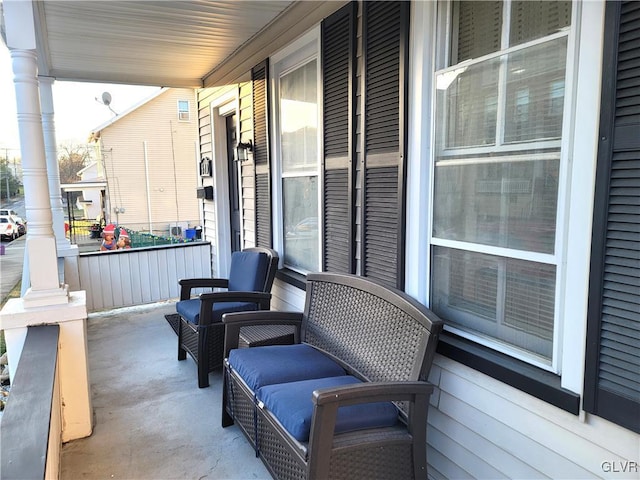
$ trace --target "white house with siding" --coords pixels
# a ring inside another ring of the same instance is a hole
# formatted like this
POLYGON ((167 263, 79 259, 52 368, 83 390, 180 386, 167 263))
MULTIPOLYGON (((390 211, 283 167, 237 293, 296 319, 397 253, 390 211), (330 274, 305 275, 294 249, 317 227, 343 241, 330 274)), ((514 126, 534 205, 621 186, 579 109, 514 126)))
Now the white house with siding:
POLYGON ((196 99, 195 89, 186 88, 162 88, 155 94, 96 128, 91 132, 90 141, 97 145, 102 168, 108 185, 105 206, 106 220, 141 231, 156 233, 161 235, 184 234, 183 230, 200 225, 200 202, 197 197, 198 180, 197 171, 198 159, 196 99))
MULTIPOLYGON (((239 166, 243 246, 273 246, 284 259, 274 287, 274 308, 302 310, 305 272, 331 271, 361 274, 406 291, 436 311, 448 323, 429 380, 438 386, 429 414, 429 478, 638 478, 640 457, 640 271, 639 256, 640 134, 640 2, 444 2, 355 2, 340 6, 300 34, 258 50, 264 56, 232 84, 199 90, 201 156, 211 156, 220 182, 226 183, 225 118, 235 114, 239 141, 253 143, 249 158, 239 166)), ((209 228, 230 222, 224 205, 205 201, 205 220, 209 228)), ((228 257, 225 238, 217 237, 218 255, 228 257)))
MULTIPOLYGON (((193 113, 198 129, 199 186, 211 187, 212 197, 202 199, 204 234, 213 243, 213 276, 225 273, 231 251, 260 244, 278 250, 282 263, 273 289, 275 309, 302 310, 306 274, 313 271, 348 272, 403 290, 435 311, 447 322, 429 379, 437 388, 430 401, 428 436, 429 479, 570 478, 637 479, 640 473, 640 59, 640 1, 443 1, 403 2, 254 2, 203 2, 164 2, 165 9, 153 11, 134 2, 85 2, 87 20, 99 14, 123 27, 134 14, 137 32, 121 30, 99 40, 121 56, 110 65, 121 81, 140 83, 198 87, 193 113), (244 25, 250 31, 229 50, 211 60, 210 40, 225 24, 227 37, 236 40, 244 25), (158 20, 183 28, 158 32, 158 20), (144 47, 145 57, 127 64, 144 47), (235 147, 240 143, 247 158, 241 159, 235 147)), ((67 67, 49 53, 76 52, 71 41, 56 44, 56 26, 74 33, 65 2, 36 2, 34 9, 50 22, 38 35, 47 48, 15 39, 16 59, 38 53, 49 62, 45 75, 107 79, 97 63, 67 67)))

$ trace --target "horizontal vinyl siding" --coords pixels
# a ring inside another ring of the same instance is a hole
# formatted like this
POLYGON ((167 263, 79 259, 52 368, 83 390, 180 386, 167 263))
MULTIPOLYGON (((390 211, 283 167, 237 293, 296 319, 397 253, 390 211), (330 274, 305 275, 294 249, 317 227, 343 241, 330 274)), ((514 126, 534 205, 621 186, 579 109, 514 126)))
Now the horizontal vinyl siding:
POLYGON ((301 312, 304 310, 305 298, 305 291, 297 288, 290 284, 278 279, 275 279, 272 289, 272 296, 271 309, 279 311, 294 311, 301 312))
MULTIPOLYGON (((568 478, 583 479, 612 477, 601 468, 603 461, 614 462, 637 461, 640 445, 638 435, 595 417, 587 417, 583 423, 576 417, 437 354, 429 380, 439 387, 432 397, 429 415, 428 444, 429 477, 434 478, 568 478)), ((615 473, 615 478, 637 478, 637 472, 615 473)))
POLYGON ((199 208, 195 193, 197 186, 197 147, 198 133, 194 89, 169 89, 101 131, 101 136, 110 205, 109 219, 124 226, 130 226, 136 230, 148 230, 153 229, 154 233, 167 234, 171 223, 184 221, 191 227, 199 224, 199 208), (191 121, 179 122, 177 118, 177 100, 189 100, 191 110, 191 121), (114 214, 113 207, 123 207, 126 213, 114 214), (148 168, 145 170, 144 144, 146 140, 148 168), (149 220, 148 197, 151 205, 151 218, 149 220), (147 173, 148 171, 149 191, 147 195, 147 173))

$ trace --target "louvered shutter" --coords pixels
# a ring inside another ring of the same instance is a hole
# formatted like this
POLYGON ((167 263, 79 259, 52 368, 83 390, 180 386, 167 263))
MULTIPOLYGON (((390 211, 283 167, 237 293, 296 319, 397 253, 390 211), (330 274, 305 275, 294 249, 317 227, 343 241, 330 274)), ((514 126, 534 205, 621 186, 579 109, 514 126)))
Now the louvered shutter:
POLYGON ((354 121, 355 117, 353 95, 353 90, 355 71, 355 24, 357 3, 353 1, 322 22, 322 70, 323 92, 323 173, 324 177, 323 208, 323 271, 340 273, 353 273, 353 224, 353 191, 354 121))
POLYGON ((607 2, 606 13, 603 91, 601 105, 600 136, 593 229, 591 270, 590 281, 584 406, 585 410, 640 433, 640 133, 640 24, 640 3, 632 1, 620 2, 607 2))
POLYGON ((272 247, 271 211, 270 166, 268 135, 268 121, 269 115, 267 86, 268 82, 268 60, 265 60, 252 69, 253 110, 254 136, 255 187, 255 214, 256 246, 272 247))
POLYGON ((394 287, 403 288, 404 272, 404 156, 406 145, 406 102, 408 63, 408 20, 409 2, 363 2, 363 104, 361 117, 363 137, 362 153, 363 157, 361 194, 362 216, 361 238, 362 274, 394 287))

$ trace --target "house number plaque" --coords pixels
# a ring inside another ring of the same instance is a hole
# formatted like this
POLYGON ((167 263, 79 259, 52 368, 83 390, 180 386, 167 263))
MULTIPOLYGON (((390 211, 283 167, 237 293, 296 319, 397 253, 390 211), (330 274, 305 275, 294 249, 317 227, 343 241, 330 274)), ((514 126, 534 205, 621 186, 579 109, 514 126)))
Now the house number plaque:
POLYGON ((209 178, 212 174, 212 160, 206 157, 201 159, 200 164, 200 176, 209 176, 209 178))

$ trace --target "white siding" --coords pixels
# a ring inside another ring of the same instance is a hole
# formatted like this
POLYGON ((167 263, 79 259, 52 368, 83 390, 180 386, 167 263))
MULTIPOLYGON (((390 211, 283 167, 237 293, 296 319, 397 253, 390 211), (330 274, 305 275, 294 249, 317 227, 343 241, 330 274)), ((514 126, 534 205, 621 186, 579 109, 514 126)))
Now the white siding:
POLYGON ((107 220, 135 230, 148 231, 163 235, 168 234, 170 225, 178 223, 192 227, 200 224, 199 204, 196 197, 197 179, 197 140, 198 126, 195 101, 195 91, 191 89, 169 89, 101 130, 101 144, 108 187, 109 210, 107 220), (191 112, 190 121, 178 121, 177 100, 189 100, 191 112), (124 208, 126 213, 114 213, 114 207, 124 208))
POLYGON ((82 254, 79 258, 80 290, 86 290, 87 308, 90 312, 105 309, 136 305, 179 298, 178 280, 185 278, 211 278, 210 243, 198 243, 168 245, 168 246, 82 254))
POLYGON ((305 303, 305 291, 297 288, 283 281, 276 279, 272 288, 272 298, 271 307, 273 310, 284 311, 303 311, 305 303))
MULTIPOLYGON (((626 461, 638 461, 640 442, 638 435, 596 417, 587 416, 582 419, 444 357, 437 356, 429 380, 439 387, 431 400, 428 436, 428 455, 430 474, 433 478, 568 478, 579 479, 612 477, 602 467, 602 462, 616 462, 619 468, 626 461)), ((638 478, 638 471, 629 471, 615 473, 615 478, 638 478)))

